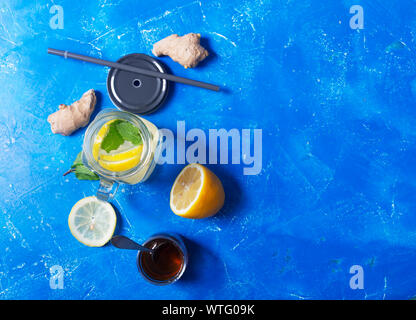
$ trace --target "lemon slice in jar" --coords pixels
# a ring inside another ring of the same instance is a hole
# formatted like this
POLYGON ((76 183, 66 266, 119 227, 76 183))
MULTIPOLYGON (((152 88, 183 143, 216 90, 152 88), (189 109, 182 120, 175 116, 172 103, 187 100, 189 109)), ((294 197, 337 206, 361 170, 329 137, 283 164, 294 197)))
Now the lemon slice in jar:
POLYGON ((135 167, 139 164, 140 160, 140 157, 133 157, 128 159, 119 161, 111 161, 99 160, 99 163, 101 167, 110 171, 115 172, 121 172, 126 171, 135 167))
POLYGON ((117 120, 115 119, 114 119, 105 123, 100 129, 95 138, 92 149, 93 156, 96 161, 98 160, 98 156, 100 151, 102 141, 108 132, 111 123, 112 123, 117 120))
POLYGON ((103 154, 99 155, 99 159, 101 160, 108 161, 120 161, 127 160, 133 158, 137 158, 140 160, 143 148, 143 144, 141 144, 137 146, 132 148, 125 151, 115 153, 103 154))

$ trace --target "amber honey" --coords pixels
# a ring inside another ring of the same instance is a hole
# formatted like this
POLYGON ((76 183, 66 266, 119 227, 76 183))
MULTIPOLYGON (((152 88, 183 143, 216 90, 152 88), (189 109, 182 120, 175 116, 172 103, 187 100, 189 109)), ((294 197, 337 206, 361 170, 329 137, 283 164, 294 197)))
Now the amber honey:
POLYGON ((186 258, 180 243, 169 237, 155 237, 146 242, 144 246, 153 250, 153 253, 145 252, 143 251, 139 253, 138 260, 139 269, 148 280, 155 283, 164 284, 170 283, 176 280, 183 272, 186 264, 185 259, 186 258))

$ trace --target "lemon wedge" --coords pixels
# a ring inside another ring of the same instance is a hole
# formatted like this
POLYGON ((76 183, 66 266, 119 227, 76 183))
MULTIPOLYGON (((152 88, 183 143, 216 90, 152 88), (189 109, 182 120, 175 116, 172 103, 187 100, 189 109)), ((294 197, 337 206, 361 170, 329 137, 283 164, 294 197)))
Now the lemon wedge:
POLYGON ((92 247, 99 247, 105 245, 111 238, 113 236, 117 220, 115 211, 111 204, 105 201, 99 200, 94 196, 93 196, 80 199, 72 208, 68 219, 68 223, 71 233, 77 240, 85 245, 92 247))
POLYGON ((183 169, 175 180, 170 195, 170 205, 171 209, 176 215, 187 218, 196 219, 205 218, 216 214, 223 206, 225 198, 224 190, 221 182, 215 174, 203 165, 197 164, 189 164, 183 169))

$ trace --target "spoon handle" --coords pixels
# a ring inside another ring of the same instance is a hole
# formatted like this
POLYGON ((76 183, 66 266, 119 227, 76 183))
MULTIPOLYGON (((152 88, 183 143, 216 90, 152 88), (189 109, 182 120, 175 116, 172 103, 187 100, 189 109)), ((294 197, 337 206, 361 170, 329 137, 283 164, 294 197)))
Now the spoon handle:
POLYGON ((120 235, 117 235, 111 238, 111 244, 118 248, 123 249, 135 250, 146 251, 151 253, 154 251, 153 250, 146 247, 142 246, 130 239, 124 236, 120 235))

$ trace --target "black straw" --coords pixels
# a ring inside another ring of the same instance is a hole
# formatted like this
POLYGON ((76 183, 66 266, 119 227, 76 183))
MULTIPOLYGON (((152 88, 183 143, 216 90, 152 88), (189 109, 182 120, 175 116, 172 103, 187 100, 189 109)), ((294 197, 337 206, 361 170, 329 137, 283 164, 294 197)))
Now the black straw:
POLYGON ((198 87, 210 90, 216 91, 220 90, 219 86, 214 85, 207 83, 199 81, 181 77, 170 74, 144 69, 137 67, 110 61, 95 58, 83 55, 73 53, 66 51, 48 48, 48 53, 51 54, 61 56, 65 58, 70 58, 92 63, 110 67, 122 70, 140 74, 152 77, 160 78, 168 80, 198 87))

